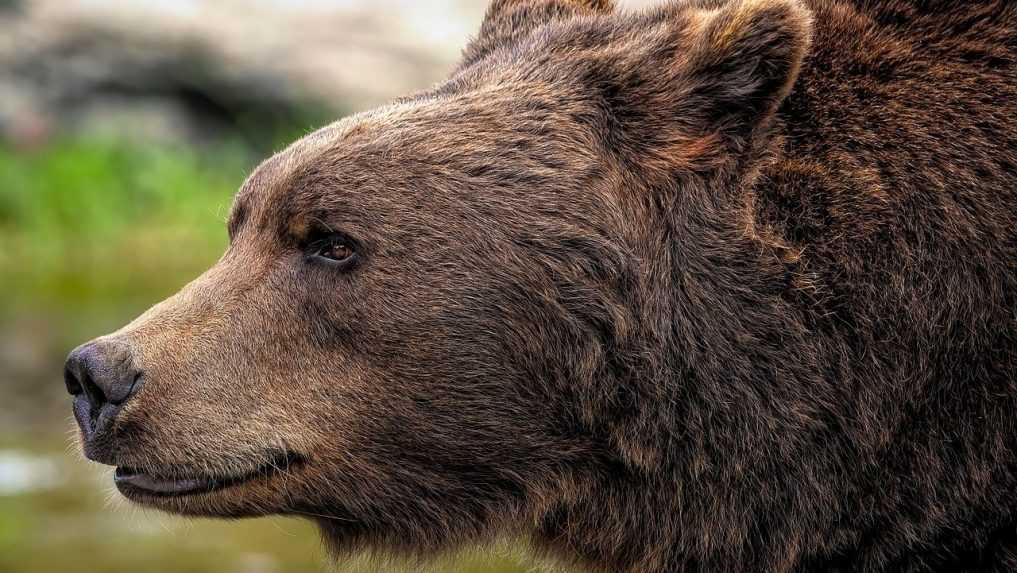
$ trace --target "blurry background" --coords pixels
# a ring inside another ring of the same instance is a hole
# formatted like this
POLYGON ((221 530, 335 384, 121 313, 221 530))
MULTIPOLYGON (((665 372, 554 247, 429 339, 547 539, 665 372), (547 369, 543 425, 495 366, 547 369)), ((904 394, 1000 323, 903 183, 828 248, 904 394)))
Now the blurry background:
MULTIPOLYGON (((479 0, 0 0, 0 573, 75 571, 102 572, 194 572, 251 573, 330 571, 312 528, 299 520, 267 519, 231 523, 183 520, 129 508, 115 496, 109 471, 82 460, 75 447, 69 400, 62 388, 62 361, 72 346, 115 329, 201 272, 217 259, 226 244, 224 222, 235 190, 256 162, 299 136, 334 119, 435 83, 449 71, 470 34, 476 31, 487 2, 479 0)), ((438 570, 506 573, 526 570, 506 549, 455 557, 438 570)), ((650 0, 625 0, 625 7, 647 4, 650 0)))

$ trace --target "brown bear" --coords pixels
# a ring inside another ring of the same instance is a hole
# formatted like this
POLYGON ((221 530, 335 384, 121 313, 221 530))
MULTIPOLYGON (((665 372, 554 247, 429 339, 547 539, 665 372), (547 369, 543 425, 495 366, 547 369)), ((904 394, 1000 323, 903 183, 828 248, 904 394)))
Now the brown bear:
POLYGON ((241 188, 231 212, 228 250, 208 272, 119 331, 77 348, 67 361, 66 376, 87 457, 117 467, 114 480, 122 494, 141 505, 196 516, 305 515, 315 520, 335 553, 366 549, 416 557, 512 535, 581 570, 656 573, 683 571, 1015 571, 1017 563, 1017 3, 1007 1, 805 0, 685 0, 634 13, 619 12, 606 0, 496 0, 452 77, 434 88, 327 126, 264 162, 241 188))

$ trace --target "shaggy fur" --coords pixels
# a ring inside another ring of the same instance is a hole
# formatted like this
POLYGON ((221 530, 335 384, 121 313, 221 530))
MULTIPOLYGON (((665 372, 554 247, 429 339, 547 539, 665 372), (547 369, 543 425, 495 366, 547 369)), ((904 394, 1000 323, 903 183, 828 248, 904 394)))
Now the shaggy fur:
POLYGON ((618 13, 606 0, 494 0, 480 33, 449 80, 433 89, 321 129, 262 164, 238 194, 230 224, 231 248, 209 273, 96 346, 129 355, 146 380, 102 440, 85 443, 94 459, 168 475, 236 476, 284 455, 293 466, 216 492, 180 497, 133 496, 140 503, 190 515, 312 515, 337 553, 368 548, 421 556, 503 535, 527 537, 541 550, 589 570, 652 573, 683 571, 1015 571, 1017 559, 1017 4, 1004 1, 688 0, 633 14, 618 13), (340 267, 314 259, 315 244, 338 235, 356 250, 356 264, 340 267))

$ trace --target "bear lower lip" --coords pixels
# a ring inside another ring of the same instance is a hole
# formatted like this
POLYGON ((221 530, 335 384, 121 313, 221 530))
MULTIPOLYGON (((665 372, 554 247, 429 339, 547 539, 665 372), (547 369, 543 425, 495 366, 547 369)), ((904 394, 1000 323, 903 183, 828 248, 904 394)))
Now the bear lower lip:
POLYGON ((125 466, 117 466, 114 475, 114 483, 125 496, 139 495, 163 497, 191 495, 210 492, 263 477, 267 477, 281 471, 286 471, 302 461, 300 456, 290 454, 278 457, 271 462, 247 474, 232 477, 216 478, 206 476, 164 477, 125 466))
POLYGON ((209 478, 196 477, 171 479, 159 477, 130 468, 118 467, 114 475, 114 482, 120 491, 133 490, 149 494, 162 495, 182 495, 212 491, 221 485, 219 481, 209 478))

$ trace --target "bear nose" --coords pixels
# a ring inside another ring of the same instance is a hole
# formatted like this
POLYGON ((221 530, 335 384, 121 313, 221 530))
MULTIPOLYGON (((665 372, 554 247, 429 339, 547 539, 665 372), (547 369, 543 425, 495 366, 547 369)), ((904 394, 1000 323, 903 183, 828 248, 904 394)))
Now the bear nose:
POLYGON ((74 398, 73 410, 85 442, 87 455, 90 443, 101 439, 123 406, 140 388, 141 372, 133 366, 133 361, 128 350, 113 343, 99 344, 91 341, 70 352, 65 364, 65 382, 67 390, 74 398))

